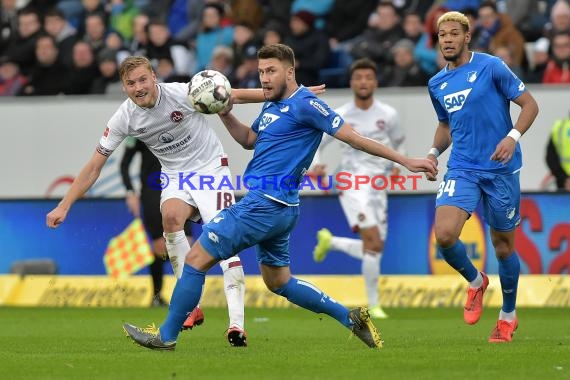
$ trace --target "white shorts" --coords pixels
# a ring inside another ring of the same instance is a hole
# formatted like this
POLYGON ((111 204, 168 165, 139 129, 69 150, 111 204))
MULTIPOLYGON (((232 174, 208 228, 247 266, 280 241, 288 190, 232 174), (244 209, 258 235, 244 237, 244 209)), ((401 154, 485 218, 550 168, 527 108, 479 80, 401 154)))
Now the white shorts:
POLYGON ((370 186, 370 190, 366 189, 358 189, 360 190, 351 189, 344 191, 339 195, 339 200, 347 220, 350 228, 355 232, 359 232, 360 230, 373 227, 378 226, 380 233, 380 237, 386 241, 387 229, 387 192, 375 190, 370 186))
POLYGON ((235 203, 235 198, 233 190, 235 185, 228 166, 221 166, 201 172, 192 175, 192 172, 163 172, 168 176, 169 182, 163 189, 161 195, 161 206, 167 199, 177 198, 194 207, 198 210, 198 214, 192 217, 193 222, 202 222, 207 223, 215 217, 219 211, 235 203))

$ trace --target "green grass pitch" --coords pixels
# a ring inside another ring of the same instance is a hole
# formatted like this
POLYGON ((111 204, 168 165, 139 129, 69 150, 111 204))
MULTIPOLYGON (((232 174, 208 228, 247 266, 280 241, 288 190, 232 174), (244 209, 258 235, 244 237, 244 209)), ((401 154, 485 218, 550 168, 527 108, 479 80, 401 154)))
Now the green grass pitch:
POLYGON ((206 322, 192 331, 181 333, 175 352, 158 352, 138 347, 125 337, 121 327, 123 321, 142 326, 152 321, 162 322, 167 309, 81 309, 0 308, 1 329, 0 334, 0 378, 5 379, 252 379, 484 379, 570 379, 570 309, 519 309, 520 326, 512 344, 488 344, 487 339, 498 314, 498 310, 486 310, 480 322, 473 327, 463 324, 461 309, 387 309, 391 319, 377 322, 386 343, 382 350, 371 350, 355 338, 349 339, 349 332, 334 320, 299 309, 246 309, 246 320, 249 348, 234 348, 229 346, 224 336, 228 313, 223 309, 205 309, 206 322))

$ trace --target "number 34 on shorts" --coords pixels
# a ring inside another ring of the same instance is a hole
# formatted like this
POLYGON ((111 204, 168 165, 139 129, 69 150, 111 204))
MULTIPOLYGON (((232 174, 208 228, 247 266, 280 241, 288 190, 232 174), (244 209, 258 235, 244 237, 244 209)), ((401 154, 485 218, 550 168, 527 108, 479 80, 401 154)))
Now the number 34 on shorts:
POLYGON ((455 188, 456 180, 452 179, 450 179, 446 181, 445 180, 440 183, 439 186, 436 198, 440 198, 445 192, 450 197, 452 197, 455 191, 455 188))

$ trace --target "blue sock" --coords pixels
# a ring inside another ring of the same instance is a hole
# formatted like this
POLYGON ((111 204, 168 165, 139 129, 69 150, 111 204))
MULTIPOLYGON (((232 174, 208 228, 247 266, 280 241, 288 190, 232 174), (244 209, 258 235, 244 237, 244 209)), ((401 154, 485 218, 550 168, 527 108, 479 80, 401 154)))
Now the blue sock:
POLYGON ((175 341, 186 318, 188 313, 192 311, 198 304, 202 294, 202 291, 205 280, 205 272, 199 271, 186 263, 183 269, 182 276, 177 280, 170 303, 168 315, 160 328, 160 334, 161 338, 164 342, 175 341))
POLYGON ((332 299, 316 287, 308 282, 291 277, 287 284, 273 292, 286 298, 292 303, 316 313, 324 313, 334 318, 346 327, 350 327, 352 323, 349 318, 349 309, 332 299))
POLYGON ((503 301, 502 310, 507 313, 511 312, 515 310, 517 293, 518 282, 520 271, 520 262, 517 253, 513 252, 507 259, 498 259, 498 269, 501 286, 503 297, 503 301))
POLYGON ((474 281, 478 275, 478 271, 476 267, 472 264, 471 260, 468 258, 465 247, 462 242, 458 239, 454 245, 448 248, 443 248, 438 245, 438 250, 449 265, 457 271, 469 282, 474 281))

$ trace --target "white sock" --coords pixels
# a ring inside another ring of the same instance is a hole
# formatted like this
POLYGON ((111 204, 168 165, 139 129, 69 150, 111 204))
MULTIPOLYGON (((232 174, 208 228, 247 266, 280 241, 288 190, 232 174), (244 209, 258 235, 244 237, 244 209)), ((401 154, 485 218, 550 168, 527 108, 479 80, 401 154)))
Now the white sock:
POLYGON ((349 238, 339 237, 333 236, 331 240, 331 250, 341 251, 354 258, 362 260, 363 256, 363 245, 362 240, 349 238))
POLYGON ((167 250, 170 260, 171 265, 174 273, 177 279, 181 277, 183 269, 186 256, 190 250, 190 245, 186 237, 184 230, 171 233, 163 233, 166 240, 166 244, 167 250))
POLYGON ((469 287, 476 289, 482 286, 483 282, 483 278, 481 272, 478 272, 476 279, 475 279, 469 283, 469 287))
POLYGON ((224 289, 228 305, 229 321, 229 327, 237 327, 243 330, 244 328, 244 315, 245 293, 245 277, 242 265, 238 255, 231 258, 220 262, 219 264, 223 271, 224 289))
POLYGON ((503 311, 501 308, 499 316, 499 320, 504 320, 508 322, 511 322, 515 320, 516 318, 516 310, 512 310, 514 311, 508 313, 503 311))
POLYGON ((369 307, 373 307, 379 304, 378 287, 378 283, 380 271, 380 266, 381 254, 374 255, 366 253, 367 254, 363 254, 362 263, 362 272, 364 279, 368 302, 369 307))

